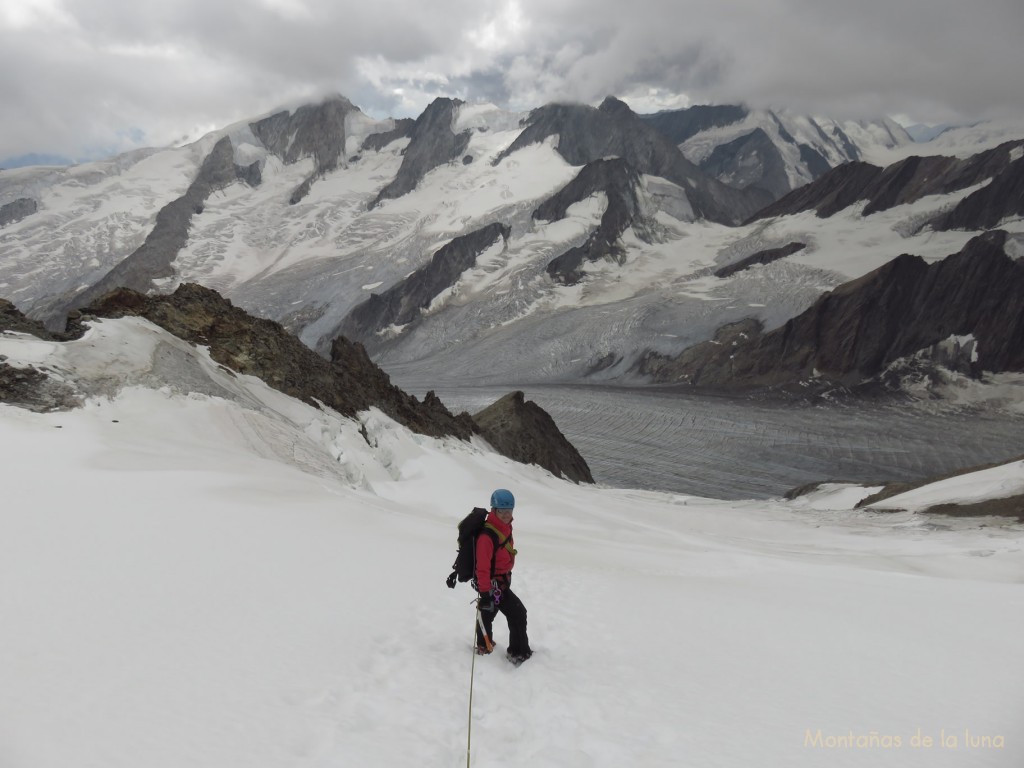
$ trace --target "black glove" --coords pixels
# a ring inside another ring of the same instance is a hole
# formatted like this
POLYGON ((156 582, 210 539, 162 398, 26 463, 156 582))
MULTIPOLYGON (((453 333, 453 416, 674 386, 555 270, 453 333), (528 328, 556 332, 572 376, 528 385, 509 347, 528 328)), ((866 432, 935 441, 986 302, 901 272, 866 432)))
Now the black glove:
POLYGON ((492 613, 496 611, 496 604, 493 595, 489 592, 481 592, 479 595, 478 607, 481 612, 485 612, 492 613))
POLYGON ((446 580, 447 587, 454 589, 456 585, 457 579, 457 572, 453 571, 446 580))

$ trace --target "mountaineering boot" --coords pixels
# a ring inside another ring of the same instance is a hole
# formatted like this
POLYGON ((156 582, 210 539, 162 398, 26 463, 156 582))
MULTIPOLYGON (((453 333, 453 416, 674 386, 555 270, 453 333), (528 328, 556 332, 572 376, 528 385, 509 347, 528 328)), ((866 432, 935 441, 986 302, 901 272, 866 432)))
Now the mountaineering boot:
POLYGON ((506 654, 507 660, 517 667, 532 656, 532 651, 528 651, 521 654, 513 654, 510 652, 506 654))
POLYGON ((492 653, 494 649, 493 641, 477 644, 475 648, 477 655, 486 655, 492 653))

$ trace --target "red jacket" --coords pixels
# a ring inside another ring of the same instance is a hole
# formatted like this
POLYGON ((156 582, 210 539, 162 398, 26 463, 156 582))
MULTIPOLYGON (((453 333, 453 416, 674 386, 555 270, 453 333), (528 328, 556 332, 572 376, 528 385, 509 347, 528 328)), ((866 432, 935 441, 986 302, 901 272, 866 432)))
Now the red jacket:
POLYGON ((497 533, 499 547, 495 555, 495 542, 491 535, 483 532, 477 537, 476 548, 476 581, 480 591, 489 591, 491 582, 491 569, 492 555, 494 560, 494 574, 496 578, 508 575, 514 566, 516 552, 514 548, 511 523, 505 525, 493 512, 488 514, 485 523, 485 528, 490 528, 497 533))

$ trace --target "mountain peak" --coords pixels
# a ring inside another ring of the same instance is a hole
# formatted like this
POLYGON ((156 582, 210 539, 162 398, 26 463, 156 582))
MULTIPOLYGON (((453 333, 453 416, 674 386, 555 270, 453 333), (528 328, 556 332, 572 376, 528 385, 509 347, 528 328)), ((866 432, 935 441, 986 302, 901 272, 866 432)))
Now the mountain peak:
POLYGON ((602 102, 598 109, 603 113, 614 116, 625 115, 634 115, 633 111, 626 103, 614 96, 608 95, 602 102))

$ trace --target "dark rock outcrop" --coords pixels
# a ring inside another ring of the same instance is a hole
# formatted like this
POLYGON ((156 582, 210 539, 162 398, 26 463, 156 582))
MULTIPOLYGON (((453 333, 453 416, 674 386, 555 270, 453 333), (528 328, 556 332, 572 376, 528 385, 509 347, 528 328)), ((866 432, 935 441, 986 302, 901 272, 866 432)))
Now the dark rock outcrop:
POLYGON ((915 156, 889 166, 880 172, 876 179, 864 190, 864 197, 868 202, 864 209, 863 215, 885 210, 901 204, 912 202, 928 194, 941 191, 952 191, 945 189, 947 182, 941 181, 949 178, 959 163, 956 159, 942 156, 926 157, 915 156))
MULTIPOLYGON (((922 510, 920 514, 932 514, 957 517, 1001 516, 1015 518, 1024 523, 1024 495, 1016 494, 999 498, 993 498, 973 503, 963 504, 946 503, 932 506, 922 510)), ((904 493, 947 479, 990 469, 1010 463, 1021 461, 1024 457, 1018 456, 1006 462, 992 463, 964 468, 952 473, 913 482, 896 482, 884 483, 881 490, 865 498, 856 504, 856 508, 870 507, 884 511, 899 509, 898 505, 886 505, 882 502, 904 493), (874 507, 877 503, 882 506, 874 507)))
POLYGON ((314 406, 324 403, 347 417, 374 405, 413 431, 434 436, 453 435, 466 440, 475 430, 469 415, 452 416, 434 397, 423 403, 394 386, 387 375, 371 361, 361 345, 342 339, 335 340, 331 361, 322 358, 275 322, 251 316, 212 290, 195 284, 184 284, 171 295, 148 296, 123 288, 107 294, 84 310, 82 314, 103 317, 142 316, 182 339, 209 347, 212 359, 236 372, 259 377, 271 387, 314 406))
MULTIPOLYGON (((39 412, 68 409, 81 405, 80 399, 71 387, 30 366, 23 368, 11 366, 0 355, 0 402, 39 412)), ((32 335, 44 340, 62 341, 78 337, 84 329, 77 326, 70 333, 55 333, 48 330, 42 323, 28 318, 9 301, 0 298, 0 333, 7 331, 32 335)))
MULTIPOLYGON (((868 508, 878 512, 900 511, 900 506, 895 503, 885 504, 889 499, 934 483, 1020 461, 1024 458, 1018 456, 1007 461, 964 468, 951 473, 913 481, 896 481, 864 482, 860 484, 864 488, 880 485, 881 489, 867 496, 855 504, 856 509, 868 508)), ((952 517, 984 517, 995 516, 1013 518, 1024 523, 1024 494, 1014 494, 1000 498, 992 498, 972 503, 944 503, 918 510, 918 514, 952 517)), ((828 481, 820 481, 803 485, 786 492, 783 497, 791 501, 819 490, 828 481)))
POLYGON ((993 178, 989 184, 973 193, 960 202, 953 210, 932 222, 933 229, 940 230, 960 229, 967 230, 975 230, 996 227, 1006 216, 1024 216, 1024 156, 1011 163, 993 178))
POLYGON ((290 199, 291 204, 299 202, 308 192, 313 182, 327 173, 336 169, 343 155, 346 141, 345 118, 347 114, 359 110, 349 100, 341 96, 334 96, 317 105, 308 105, 301 107, 294 112, 283 111, 249 125, 251 130, 267 149, 279 157, 288 165, 310 156, 314 161, 314 172, 294 191, 290 199))
POLYGON ((677 146, 652 126, 637 116, 626 104, 609 96, 597 109, 583 105, 553 104, 533 110, 527 120, 527 126, 511 145, 496 158, 495 165, 515 151, 555 135, 559 137, 557 151, 570 164, 579 166, 607 157, 621 157, 639 172, 664 178, 684 188, 697 215, 718 223, 736 224, 750 216, 770 201, 772 196, 760 189, 740 190, 730 187, 711 177, 684 157, 677 146))
POLYGON ((82 402, 74 390, 65 384, 32 367, 20 368, 9 365, 0 359, 0 403, 16 406, 37 412, 46 412, 58 410, 66 410, 80 406, 82 402))
POLYGON ((28 318, 12 303, 0 298, 0 332, 10 331, 32 335, 44 340, 57 341, 64 341, 80 338, 86 329, 80 324, 80 313, 76 311, 71 312, 68 317, 66 330, 60 331, 51 330, 40 321, 28 318))
POLYGON ((797 242, 792 242, 782 247, 760 251, 738 261, 719 268, 713 272, 715 276, 721 278, 727 277, 756 265, 768 264, 804 249, 807 245, 797 242))
POLYGON ((395 126, 391 130, 372 134, 365 139, 361 147, 361 151, 379 151, 392 142, 402 138, 410 137, 417 122, 410 118, 403 118, 395 121, 395 126))
POLYGON ((1011 496, 984 500, 978 502, 961 504, 949 503, 934 505, 921 511, 922 514, 961 518, 972 517, 1005 517, 1015 519, 1024 524, 1024 493, 1011 496))
MULTIPOLYGON (((778 199, 795 188, 788 172, 790 147, 798 151, 800 161, 812 181, 832 169, 832 164, 827 158, 830 152, 847 162, 862 160, 860 151, 847 134, 834 124, 825 128, 811 116, 802 119, 802 128, 816 131, 818 147, 797 140, 787 129, 783 119, 773 111, 760 111, 747 123, 752 114, 745 108, 736 106, 697 106, 641 117, 680 147, 699 133, 718 127, 729 127, 734 131, 744 132, 726 143, 719 144, 714 140, 715 148, 698 162, 700 168, 729 186, 744 189, 754 187, 770 192, 772 199, 778 199)), ((894 135, 895 126, 887 120, 873 125, 889 131, 889 146, 898 145, 910 137, 894 135)))
POLYGON ((251 130, 267 149, 279 157, 288 165, 307 157, 313 157, 317 170, 324 171, 335 169, 345 147, 344 119, 348 113, 356 110, 349 100, 339 95, 317 104, 303 106, 292 112, 284 111, 250 124, 251 130))
POLYGON ((769 192, 771 199, 777 199, 788 193, 791 189, 785 162, 779 150, 762 128, 757 129, 732 141, 717 146, 705 160, 700 163, 701 169, 730 186, 742 189, 753 187, 769 192))
POLYGON ((301 182, 299 186, 294 189, 289 199, 289 204, 294 205, 300 202, 309 193, 316 178, 315 174, 308 177, 301 182))
POLYGON ((91 287, 81 292, 62 308, 57 317, 50 318, 47 324, 63 325, 65 311, 83 307, 115 288, 124 287, 143 293, 154 288, 153 280, 174 276, 172 264, 180 250, 186 245, 192 217, 202 211, 208 197, 214 192, 224 188, 238 180, 250 177, 253 170, 235 165, 233 161, 233 148, 229 137, 223 137, 216 144, 201 166, 196 178, 183 196, 166 205, 158 212, 155 225, 143 244, 91 287))
POLYGON ((456 283, 463 272, 474 266, 479 255, 500 240, 507 241, 511 233, 507 225, 495 222, 466 235, 454 239, 433 254, 430 262, 381 294, 375 294, 351 310, 338 330, 345 336, 372 344, 378 331, 393 325, 401 326, 418 321, 422 311, 442 292, 456 283))
POLYGON ((370 208, 376 207, 382 200, 398 198, 412 191, 430 170, 461 157, 470 143, 471 131, 466 130, 457 135, 452 131, 457 109, 463 102, 455 99, 439 98, 434 100, 416 120, 410 134, 411 141, 405 151, 403 162, 395 179, 385 187, 371 203, 370 208))
POLYGON ((372 361, 363 345, 340 336, 332 342, 330 364, 338 381, 337 385, 357 411, 376 406, 400 423, 418 433, 439 437, 451 435, 466 441, 478 429, 466 412, 455 415, 451 413, 433 391, 429 391, 422 402, 392 384, 389 376, 372 361))
MULTIPOLYGON (((889 364, 954 336, 974 335, 976 342, 972 373, 1024 370, 1024 262, 1009 258, 1004 251, 1006 232, 996 231, 975 237, 958 253, 932 265, 917 256, 902 255, 869 274, 825 294, 811 308, 771 332, 733 340, 726 356, 721 344, 707 343, 688 349, 675 359, 649 354, 639 368, 660 381, 681 382, 704 387, 735 389, 782 386, 813 380, 832 385, 854 386, 882 373, 889 364)), ((751 326, 743 330, 750 336, 751 326)))
POLYGON ((680 384, 695 386, 729 388, 744 388, 737 381, 737 375, 743 363, 736 360, 737 353, 744 353, 751 340, 760 338, 763 326, 760 321, 750 318, 724 325, 717 330, 713 339, 689 347, 675 357, 649 352, 639 359, 636 368, 638 373, 649 377, 653 382, 680 384))
POLYGON ((262 182, 262 172, 259 160, 245 166, 234 165, 236 179, 241 181, 253 188, 258 187, 262 182))
POLYGON ((594 483, 591 471, 583 458, 559 430, 550 416, 533 401, 525 401, 523 391, 514 391, 473 416, 482 436, 500 453, 522 463, 537 464, 557 476, 577 482, 594 483))
POLYGON ((46 340, 55 340, 56 334, 47 329, 42 323, 28 318, 12 303, 0 298, 0 332, 11 331, 30 334, 46 340))
POLYGON ((611 198, 620 199, 624 205, 634 212, 638 209, 636 189, 640 182, 639 173, 622 158, 612 158, 593 161, 584 166, 573 180, 535 209, 532 216, 535 220, 556 221, 563 219, 566 215, 569 207, 588 198, 595 193, 604 192, 611 198))
POLYGON ((819 178, 826 173, 831 170, 832 167, 828 161, 819 151, 808 145, 800 142, 798 146, 801 161, 805 164, 813 179, 819 178))
POLYGON ((0 206, 0 227, 19 221, 24 218, 37 212, 38 208, 37 202, 30 198, 19 198, 11 202, 0 206))
MULTIPOLYGON (((557 152, 571 165, 582 166, 595 160, 613 156, 625 156, 625 139, 617 133, 613 120, 606 112, 588 106, 576 104, 549 104, 531 111, 525 122, 525 128, 510 145, 495 158, 493 165, 497 166, 508 156, 530 145, 542 142, 552 136, 558 136, 557 152)), ((662 139, 662 144, 671 146, 669 141, 662 139)))
MULTIPOLYGON (((58 335, 26 317, 9 302, 0 299, 0 331, 17 331, 60 342, 79 337, 90 318, 143 317, 185 341, 208 347, 211 358, 233 372, 256 376, 273 388, 313 406, 326 405, 349 417, 374 406, 415 432, 436 437, 453 436, 466 441, 474 434, 483 434, 496 450, 517 461, 539 464, 555 474, 579 482, 594 482, 584 460, 556 427, 550 416, 534 403, 523 403, 522 392, 506 396, 484 411, 481 425, 465 412, 454 416, 431 390, 421 402, 394 385, 387 374, 372 362, 363 345, 340 336, 333 341, 330 360, 320 357, 276 322, 251 316, 212 290, 196 284, 183 284, 171 295, 145 295, 127 288, 114 289, 76 315, 72 331, 58 335)), ((0 357, 0 402, 40 411, 78 407, 82 401, 71 387, 34 368, 16 368, 0 357)))
POLYGON ((538 220, 557 221, 565 217, 569 206, 586 199, 595 193, 604 192, 608 202, 600 224, 583 245, 574 247, 554 259, 548 264, 547 271, 552 278, 566 285, 577 283, 584 274, 581 268, 584 262, 610 258, 621 265, 626 255, 618 239, 628 227, 634 226, 642 240, 649 241, 645 225, 641 218, 637 189, 640 184, 640 175, 621 157, 588 163, 572 181, 533 212, 533 218, 538 220))
MULTIPOLYGON (((1020 159, 1014 160, 1014 152, 1024 145, 1024 139, 1005 143, 964 160, 945 156, 911 157, 883 169, 866 163, 856 162, 839 166, 808 185, 797 189, 755 214, 749 221, 815 209, 819 217, 826 218, 861 200, 867 201, 863 212, 865 216, 902 204, 913 202, 927 195, 951 193, 996 177, 1001 179, 1000 186, 1010 195, 1019 195, 1021 168, 1020 159)), ((964 208, 975 212, 958 214, 958 222, 992 221, 975 228, 993 226, 1000 220, 978 215, 979 210, 999 211, 998 193, 992 193, 991 199, 982 196, 964 208)), ((1011 210, 1020 203, 1018 197, 1007 207, 1011 210)), ((945 228, 969 228, 958 224, 945 228)), ((980 195, 983 189, 970 196, 980 195)))
POLYGON ((798 188, 757 212, 748 222, 770 217, 789 215, 814 209, 819 217, 826 218, 868 196, 866 189, 881 176, 882 169, 868 163, 857 161, 838 166, 811 183, 798 188))

